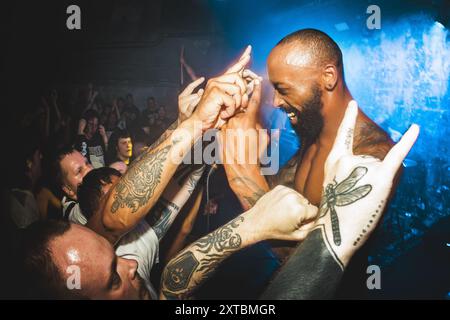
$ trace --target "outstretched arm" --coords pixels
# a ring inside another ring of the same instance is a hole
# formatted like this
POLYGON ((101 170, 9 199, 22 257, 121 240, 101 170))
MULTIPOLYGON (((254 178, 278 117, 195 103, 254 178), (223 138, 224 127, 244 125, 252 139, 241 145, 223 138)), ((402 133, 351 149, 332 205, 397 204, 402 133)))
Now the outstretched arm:
POLYGON ((170 134, 167 139, 154 148, 151 148, 132 163, 126 173, 110 191, 107 197, 102 214, 101 224, 105 227, 100 229, 101 234, 114 243, 124 234, 134 227, 149 211, 155 204, 168 184, 179 164, 197 139, 201 137, 202 133, 201 126, 195 124, 194 119, 188 119, 170 134))
POLYGON ((351 258, 356 252, 367 240, 380 220, 393 184, 394 177, 403 160, 413 145, 419 133, 418 125, 413 125, 405 134, 399 143, 392 148, 383 161, 369 156, 353 156, 353 135, 357 112, 356 102, 352 101, 347 109, 345 116, 338 131, 334 145, 325 164, 325 173, 324 186, 318 219, 315 223, 314 229, 298 247, 262 295, 261 299, 319 299, 332 298, 344 271, 351 258))
POLYGON ((220 133, 220 138, 224 168, 231 188, 240 201, 244 209, 247 210, 254 206, 257 200, 270 190, 269 186, 265 178, 261 173, 261 169, 259 163, 259 159, 252 159, 252 154, 256 154, 260 156, 267 146, 268 137, 258 129, 260 128, 257 120, 261 95, 261 88, 260 79, 254 80, 254 90, 245 113, 240 113, 228 121, 228 122, 222 129, 220 133), (250 143, 251 139, 256 143, 250 143))
MULTIPOLYGON (((184 121, 163 141, 155 147, 151 148, 134 161, 125 174, 107 194, 103 203, 101 211, 96 219, 92 219, 91 228, 107 238, 110 242, 114 243, 124 234, 133 228, 149 211, 159 198, 181 162, 197 140, 202 136, 203 132, 209 129, 218 127, 229 118, 233 116, 236 110, 241 104, 242 98, 246 90, 244 82, 238 72, 231 74, 226 74, 210 80, 207 85, 197 108, 189 119, 184 121)), ((248 54, 246 61, 250 59, 248 54)))
POLYGON ((175 178, 171 180, 161 197, 151 211, 149 219, 151 219, 150 225, 152 226, 159 240, 163 238, 179 213, 191 195, 202 175, 204 170, 204 165, 199 168, 195 169, 186 177, 175 178))
POLYGON ((197 288, 214 273, 220 263, 237 251, 263 240, 271 239, 290 240, 303 240, 306 236, 311 225, 317 215, 317 208, 307 203, 306 199, 293 190, 286 187, 279 186, 262 197, 254 207, 228 223, 195 242, 182 251, 166 265, 163 272, 160 299, 184 299, 191 298, 197 288), (272 213, 278 211, 277 216, 272 213))

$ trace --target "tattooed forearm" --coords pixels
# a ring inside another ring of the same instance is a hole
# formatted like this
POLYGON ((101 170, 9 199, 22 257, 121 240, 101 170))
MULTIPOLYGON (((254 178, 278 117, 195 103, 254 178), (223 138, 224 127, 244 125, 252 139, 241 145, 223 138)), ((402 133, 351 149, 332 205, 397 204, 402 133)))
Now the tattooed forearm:
POLYGON ((342 268, 335 258, 334 253, 329 250, 326 244, 326 238, 325 231, 321 228, 317 228, 311 232, 303 242, 299 245, 280 271, 271 282, 261 297, 261 299, 328 299, 332 298, 341 279, 343 272, 342 268))
POLYGON ((247 188, 240 188, 242 189, 238 196, 240 198, 245 201, 245 205, 249 208, 253 207, 256 202, 267 192, 259 187, 252 179, 244 177, 237 177, 230 180, 230 184, 234 184, 240 186, 244 186, 247 188))
POLYGON ((140 208, 146 204, 152 196, 161 179, 161 174, 171 146, 167 146, 152 152, 147 153, 141 160, 132 164, 123 178, 117 183, 111 210, 112 213, 116 213, 118 209, 126 207, 131 209, 131 213, 135 213, 140 208))
POLYGON ((180 208, 175 204, 161 197, 156 204, 152 209, 149 214, 151 218, 150 224, 153 228, 159 240, 161 240, 167 232, 170 227, 171 226, 180 210, 180 208))
POLYGON ((149 149, 153 149, 155 148, 168 138, 171 133, 176 129, 178 125, 178 121, 174 121, 165 132, 154 142, 152 144, 149 148, 149 149))
POLYGON ((162 279, 162 294, 165 298, 172 299, 185 299, 190 297, 195 289, 209 277, 216 269, 219 264, 230 255, 242 247, 242 237, 236 229, 244 222, 244 217, 240 216, 215 231, 200 239, 191 245, 176 257, 169 262, 164 271, 162 279))

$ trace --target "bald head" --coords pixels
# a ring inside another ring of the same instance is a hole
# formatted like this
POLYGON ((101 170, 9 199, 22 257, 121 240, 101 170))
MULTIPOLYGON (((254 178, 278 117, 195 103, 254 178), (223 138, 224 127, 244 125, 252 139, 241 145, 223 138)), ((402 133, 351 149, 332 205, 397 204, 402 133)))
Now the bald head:
POLYGON ((32 298, 78 298, 101 299, 145 299, 150 297, 144 281, 137 273, 137 261, 116 256, 113 246, 107 240, 86 227, 62 221, 53 221, 49 220, 36 223, 27 228, 24 235, 24 255, 25 275, 30 278, 27 285, 33 289, 32 298), (79 287, 71 286, 78 281, 79 287))
POLYGON ((283 38, 271 51, 267 61, 267 67, 269 78, 275 90, 273 105, 282 108, 287 114, 295 130, 301 137, 303 142, 307 144, 311 143, 317 139, 324 125, 324 114, 330 113, 336 100, 345 93, 346 88, 343 75, 342 60, 342 54, 337 44, 327 35, 320 31, 312 29, 303 29, 290 34, 283 38))
POLYGON ((342 53, 339 47, 333 39, 323 32, 315 29, 301 29, 288 35, 278 42, 277 47, 283 47, 289 50, 285 50, 285 62, 290 65, 301 67, 322 67, 328 64, 333 64, 342 71, 342 53))

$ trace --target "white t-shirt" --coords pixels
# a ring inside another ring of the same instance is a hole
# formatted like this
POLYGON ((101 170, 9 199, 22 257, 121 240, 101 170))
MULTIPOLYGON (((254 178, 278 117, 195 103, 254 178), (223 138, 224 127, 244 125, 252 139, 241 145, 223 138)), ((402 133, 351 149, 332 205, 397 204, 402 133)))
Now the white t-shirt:
MULTIPOLYGON (((157 236, 153 229, 145 220, 141 220, 135 228, 122 237, 116 246, 116 254, 121 257, 138 261, 138 275, 144 280, 152 299, 158 299, 158 296, 150 281, 150 273, 154 264, 159 262, 159 241, 157 236)), ((68 217, 70 222, 82 225, 86 224, 87 220, 82 213, 78 202, 67 199, 65 196, 62 201, 64 217, 68 217), (70 212, 65 211, 70 210, 70 212)))
POLYGON ((68 219, 68 221, 81 225, 86 225, 87 223, 87 219, 82 213, 78 202, 75 201, 64 196, 62 200, 63 213, 63 217, 64 219, 68 219))
POLYGON ((10 206, 10 214, 12 219, 17 227, 22 229, 25 228, 32 223, 39 220, 39 215, 38 206, 35 198, 32 192, 27 190, 17 189, 11 189, 10 206))
POLYGON ((158 299, 157 293, 150 281, 150 273, 154 264, 159 262, 159 241, 157 236, 152 227, 143 219, 137 226, 120 240, 116 249, 116 254, 121 257, 138 261, 138 269, 137 271, 139 275, 144 281, 151 295, 151 298, 155 300, 158 299))

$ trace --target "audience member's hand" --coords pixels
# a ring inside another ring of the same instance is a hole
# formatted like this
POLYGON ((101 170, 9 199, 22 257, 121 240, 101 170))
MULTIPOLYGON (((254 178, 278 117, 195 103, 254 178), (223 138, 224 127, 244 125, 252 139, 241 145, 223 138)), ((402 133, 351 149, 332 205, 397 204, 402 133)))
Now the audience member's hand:
POLYGON ((345 266, 356 250, 361 247, 375 228, 381 217, 391 190, 394 177, 402 162, 415 142, 419 132, 419 127, 415 124, 407 131, 400 141, 392 148, 383 161, 370 156, 361 156, 353 155, 353 137, 358 108, 355 101, 351 101, 347 109, 339 129, 332 149, 325 163, 325 172, 321 205, 317 225, 323 225, 330 245, 345 266))
POLYGON ((84 131, 86 127, 87 123, 86 119, 82 118, 79 121, 78 129, 78 133, 79 135, 83 135, 84 133, 84 131))
POLYGON ((253 159, 255 154, 259 159, 266 148, 269 140, 266 132, 262 130, 262 126, 259 124, 258 117, 261 95, 261 84, 259 79, 256 78, 253 93, 247 107, 244 112, 238 112, 223 125, 219 134, 219 139, 222 159, 223 163, 237 163, 243 159, 246 164, 257 164, 253 159), (246 152, 243 154, 240 152, 246 152))
POLYGON ((310 230, 313 226, 318 213, 318 208, 311 204, 304 197, 294 190, 280 185, 275 188, 261 197, 249 211, 251 218, 255 218, 254 229, 255 234, 260 235, 264 239, 291 240, 299 241, 305 239, 310 230))
POLYGON ((99 133, 103 138, 107 137, 106 132, 106 131, 103 125, 99 125, 98 129, 99 133))
POLYGON ((179 123, 185 120, 191 116, 195 108, 198 104, 204 92, 204 89, 199 89, 195 94, 194 91, 206 78, 202 77, 192 82, 182 91, 178 97, 178 106, 179 110, 178 119, 179 123))
POLYGON ((198 120, 202 121, 203 131, 212 128, 218 128, 225 123, 226 120, 234 115, 237 108, 241 107, 242 96, 246 91, 246 85, 240 76, 236 73, 226 74, 209 80, 207 84, 201 100, 193 115, 198 120))

